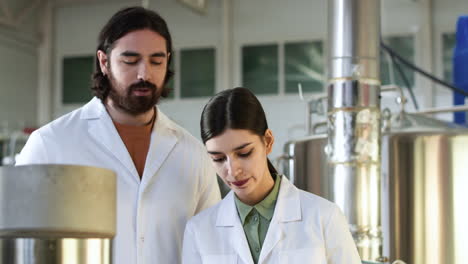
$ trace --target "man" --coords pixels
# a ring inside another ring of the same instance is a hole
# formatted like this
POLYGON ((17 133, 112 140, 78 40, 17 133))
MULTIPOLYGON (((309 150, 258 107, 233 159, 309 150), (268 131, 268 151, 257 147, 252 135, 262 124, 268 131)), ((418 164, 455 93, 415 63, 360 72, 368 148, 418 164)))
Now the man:
POLYGON ((93 93, 96 97, 84 106, 46 125, 33 133, 18 158, 17 165, 46 163, 86 165, 113 169, 118 175, 117 194, 117 232, 114 242, 114 264, 180 263, 184 227, 189 217, 221 200, 215 174, 202 145, 186 131, 167 118, 156 106, 159 98, 168 94, 166 85, 173 73, 169 70, 172 48, 171 37, 165 22, 157 13, 140 7, 132 7, 117 12, 102 29, 96 54, 96 72, 93 77, 94 81, 93 93))

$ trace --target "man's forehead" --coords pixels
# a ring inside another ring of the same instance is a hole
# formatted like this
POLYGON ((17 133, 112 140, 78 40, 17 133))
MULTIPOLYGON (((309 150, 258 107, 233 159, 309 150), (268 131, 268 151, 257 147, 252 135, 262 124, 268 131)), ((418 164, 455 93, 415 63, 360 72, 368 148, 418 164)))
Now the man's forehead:
POLYGON ((114 43, 114 50, 119 50, 119 53, 124 52, 124 51, 142 53, 142 52, 147 53, 167 52, 166 39, 158 33, 154 31, 147 29, 143 29, 129 32, 123 36, 114 43))

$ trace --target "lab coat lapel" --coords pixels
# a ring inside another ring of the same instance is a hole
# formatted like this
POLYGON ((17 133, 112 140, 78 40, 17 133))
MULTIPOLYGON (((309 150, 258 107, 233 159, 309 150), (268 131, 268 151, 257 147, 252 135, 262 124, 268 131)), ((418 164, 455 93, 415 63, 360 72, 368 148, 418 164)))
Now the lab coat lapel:
POLYGON ((289 182, 287 178, 283 176, 281 182, 279 193, 275 208, 274 214, 270 223, 262 248, 259 258, 259 264, 264 263, 265 259, 269 256, 277 244, 288 235, 283 230, 283 224, 290 222, 302 220, 300 199, 299 196, 299 190, 289 182))
POLYGON ((142 188, 144 188, 150 180, 156 173, 162 165, 177 143, 178 139, 175 133, 175 131, 169 118, 156 108, 157 110, 157 115, 151 136, 150 144, 147 156, 144 170, 142 180, 142 188))
POLYGON ((109 152, 112 155, 124 165, 134 177, 134 179, 139 181, 139 177, 134 164, 127 150, 114 125, 111 118, 107 112, 104 106, 99 99, 93 98, 86 106, 85 104, 81 117, 88 120, 88 132, 98 145, 99 143, 106 148, 109 152))
POLYGON ((253 264, 253 260, 245 234, 235 205, 234 198, 234 193, 231 191, 221 203, 218 212, 216 224, 216 228, 228 228, 228 232, 232 231, 230 237, 232 246, 237 255, 242 259, 243 263, 248 264, 253 264))

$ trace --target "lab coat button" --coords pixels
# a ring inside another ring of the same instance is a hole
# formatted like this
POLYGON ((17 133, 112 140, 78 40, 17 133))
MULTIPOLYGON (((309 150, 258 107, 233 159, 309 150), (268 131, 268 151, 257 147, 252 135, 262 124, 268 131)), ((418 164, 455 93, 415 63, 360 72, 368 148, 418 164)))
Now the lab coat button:
POLYGON ((144 241, 144 237, 142 237, 144 236, 140 237, 140 241, 143 243, 144 241))

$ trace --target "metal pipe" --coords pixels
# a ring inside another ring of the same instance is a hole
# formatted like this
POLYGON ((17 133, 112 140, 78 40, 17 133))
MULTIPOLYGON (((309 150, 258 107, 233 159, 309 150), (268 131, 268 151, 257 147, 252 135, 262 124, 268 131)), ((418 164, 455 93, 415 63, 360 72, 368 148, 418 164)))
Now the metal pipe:
POLYGON ((440 108, 430 108, 420 111, 414 113, 416 114, 431 114, 438 113, 457 112, 461 112, 468 111, 468 105, 463 105, 461 106, 448 107, 440 108))
POLYGON ((331 178, 330 193, 330 198, 340 206, 348 220, 355 241, 362 260, 371 261, 381 261, 382 238, 380 208, 380 96, 379 62, 380 14, 380 0, 329 0, 328 29, 330 47, 328 57, 328 171, 331 178))
POLYGON ((319 122, 315 123, 312 129, 312 134, 317 134, 317 129, 319 129, 320 128, 328 125, 328 122, 319 122))

